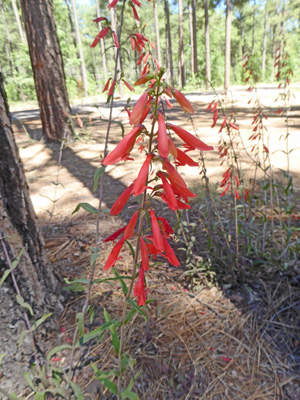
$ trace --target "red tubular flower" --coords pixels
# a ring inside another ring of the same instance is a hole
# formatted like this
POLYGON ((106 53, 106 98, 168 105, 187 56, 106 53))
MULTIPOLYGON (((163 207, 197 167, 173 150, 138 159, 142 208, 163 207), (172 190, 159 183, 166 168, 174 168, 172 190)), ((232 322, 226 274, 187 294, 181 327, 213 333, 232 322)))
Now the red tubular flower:
POLYGON ((166 253, 166 256, 168 260, 172 265, 176 267, 180 266, 180 263, 175 255, 174 251, 166 239, 163 237, 164 248, 166 253))
POLYGON ((115 82, 115 80, 113 80, 108 93, 108 96, 112 96, 114 92, 115 82))
POLYGON ((135 283, 134 290, 134 296, 137 297, 139 306, 144 306, 146 303, 146 295, 144 277, 144 272, 143 268, 140 268, 139 273, 138 281, 135 283))
POLYGON ((162 251, 164 250, 163 238, 160 230, 159 225, 153 210, 152 210, 150 211, 149 212, 151 217, 151 221, 153 234, 153 243, 156 249, 162 251))
POLYGON ((154 77, 150 74, 151 75, 144 75, 139 78, 134 84, 134 86, 138 86, 143 84, 147 82, 153 78, 154 77))
POLYGON ((104 93, 107 89, 108 90, 109 85, 110 81, 112 78, 109 78, 104 87, 103 91, 104 93))
POLYGON ((135 46, 136 48, 135 44, 135 41, 133 37, 131 35, 130 37, 132 50, 135 51, 135 46))
POLYGON ((132 183, 131 185, 126 188, 113 205, 110 211, 111 216, 112 215, 116 215, 120 213, 128 200, 131 194, 133 187, 134 184, 132 183))
POLYGON ((111 27, 106 27, 106 28, 99 32, 97 36, 95 38, 93 42, 90 47, 92 48, 96 46, 101 38, 104 38, 107 34, 110 28, 111 27))
POLYGON ((217 108, 219 102, 218 99, 212 108, 211 107, 211 112, 215 112, 217 108))
POLYGON ((141 116, 147 104, 148 93, 146 92, 145 91, 137 102, 131 113, 130 120, 130 124, 135 125, 139 123, 140 119, 141 116))
POLYGON ((221 132, 225 126, 226 124, 226 118, 225 116, 222 124, 218 133, 222 133, 221 132))
POLYGON ((115 44, 117 48, 120 48, 120 46, 117 36, 115 32, 111 32, 113 33, 113 39, 115 44))
POLYGON ((144 57, 145 53, 142 53, 139 58, 137 62, 137 65, 140 65, 142 61, 142 60, 144 57))
POLYGON ((125 241, 125 240, 124 236, 123 238, 119 240, 115 246, 113 248, 108 258, 104 267, 104 270, 108 270, 109 268, 113 267, 118 260, 122 258, 123 257, 119 257, 119 254, 122 248, 125 241))
POLYGON ((118 0, 113 0, 108 6, 109 9, 114 8, 115 8, 117 3, 118 3, 118 0))
POLYGON ((149 112, 151 107, 150 102, 151 101, 148 101, 146 107, 143 112, 140 119, 139 124, 142 124, 146 118, 149 112))
POLYGON ((143 237, 141 235, 140 240, 141 252, 142 264, 141 262, 142 267, 144 270, 145 271, 149 270, 149 260, 147 248, 143 237))
POLYGON ((157 59, 154 59, 156 66, 158 70, 159 72, 161 68, 161 67, 157 59))
POLYGON ((173 158, 176 158, 178 162, 176 162, 176 165, 179 166, 187 165, 192 166, 198 166, 200 165, 196 162, 184 152, 179 149, 177 149, 177 156, 173 158))
POLYGON ((167 203, 172 211, 174 211, 178 209, 177 202, 177 200, 175 196, 171 186, 165 177, 163 173, 159 172, 158 171, 157 176, 159 176, 162 181, 163 187, 165 194, 164 198, 167 203))
POLYGON ((177 126, 175 126, 171 124, 167 124, 167 127, 172 130, 189 146, 193 148, 197 149, 201 151, 208 151, 213 150, 213 146, 209 146, 185 130, 177 126))
POLYGON ((148 64, 145 64, 145 65, 142 71, 141 75, 144 76, 142 75, 147 75, 150 69, 148 64))
POLYGON ((172 104, 170 102, 166 97, 165 99, 166 103, 168 107, 168 108, 172 108, 172 104))
POLYGON ((178 208, 179 209, 190 209, 191 207, 191 206, 187 204, 182 202, 183 201, 177 200, 178 208))
POLYGON ((165 237, 168 238, 170 237, 171 236, 169 235, 174 233, 174 231, 165 218, 161 217, 157 217, 157 219, 160 225, 162 231, 165 237))
POLYGON ((119 229, 105 239, 104 238, 104 242, 113 241, 120 235, 124 232, 127 226, 123 227, 119 229))
POLYGON ((230 125, 233 129, 238 130, 239 130, 239 127, 232 123, 230 123, 230 125))
POLYGON ((161 157, 163 158, 167 158, 169 153, 169 146, 167 133, 164 118, 162 113, 159 113, 158 120, 158 151, 161 157))
POLYGON ((150 53, 148 52, 147 52, 143 60, 144 65, 147 61, 150 53))
POLYGON ((166 169, 169 175, 170 180, 176 184, 177 186, 185 188, 187 187, 186 184, 183 179, 179 174, 172 164, 169 161, 165 160, 164 159, 163 164, 164 168, 166 169))
POLYGON ((105 17, 97 17, 97 18, 93 20, 93 22, 98 23, 105 20, 106 22, 107 20, 107 18, 105 17))
POLYGON ((206 110, 207 111, 209 111, 211 109, 213 102, 214 104, 214 99, 208 106, 206 110))
POLYGON ((122 79, 127 88, 131 91, 135 91, 135 89, 127 82, 123 79, 122 79))
POLYGON ((164 93, 167 94, 171 99, 173 96, 172 90, 169 86, 165 86, 163 90, 164 93))
POLYGON ((137 196, 141 194, 145 191, 149 168, 150 163, 153 156, 152 154, 148 154, 146 159, 141 168, 137 178, 136 178, 132 192, 133 196, 137 196))
POLYGON ((134 17, 136 21, 140 22, 140 20, 136 10, 134 6, 132 6, 133 14, 134 17))
POLYGON ((152 49, 156 49, 156 47, 154 43, 150 41, 150 46, 151 44, 152 49))
POLYGON ((136 140, 136 135, 140 132, 141 128, 142 127, 135 127, 133 130, 124 137, 110 154, 102 161, 103 165, 110 165, 114 164, 127 157, 132 149, 136 140))
POLYGON ((231 182, 229 182, 225 189, 220 196, 221 197, 223 197, 228 190, 231 184, 231 182))
POLYGON ((169 151, 170 154, 175 158, 177 158, 178 150, 175 145, 173 141, 170 137, 168 137, 169 151))
POLYGON ((173 89, 173 94, 175 98, 180 105, 183 109, 185 112, 190 113, 194 113, 194 110, 191 104, 181 92, 176 89, 173 89))
POLYGON ((130 221, 127 226, 125 230, 124 237, 126 240, 128 239, 133 235, 136 224, 138 217, 139 213, 137 212, 135 212, 131 218, 130 221))

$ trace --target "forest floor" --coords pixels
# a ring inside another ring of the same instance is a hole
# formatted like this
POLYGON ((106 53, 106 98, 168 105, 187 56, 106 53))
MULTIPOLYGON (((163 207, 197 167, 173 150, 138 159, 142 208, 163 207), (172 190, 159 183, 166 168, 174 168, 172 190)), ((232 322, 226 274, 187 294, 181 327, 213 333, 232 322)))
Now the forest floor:
MULTIPOLYGON (((257 278, 239 286, 199 278, 196 284, 187 278, 184 257, 181 267, 174 269, 162 262, 146 275, 150 289, 149 298, 157 300, 148 307, 148 323, 138 316, 126 328, 126 351, 137 360, 133 372, 141 371, 136 387, 142 400, 190 399, 233 400, 280 399, 295 400, 300 398, 300 260, 293 261, 285 272, 282 265, 267 265, 257 278)), ((85 126, 77 129, 79 139, 63 148, 61 166, 58 166, 59 144, 37 141, 41 136, 41 124, 36 111, 19 110, 13 114, 14 130, 30 188, 31 197, 45 235, 46 246, 57 275, 70 280, 76 277, 86 277, 89 273, 89 248, 94 246, 96 218, 81 211, 72 216, 76 204, 86 202, 98 207, 97 193, 92 192, 94 171, 101 165, 99 155, 103 153, 106 128, 109 108, 102 102, 97 109, 90 105, 77 106, 74 113, 74 124, 78 115, 85 126)), ((282 138, 286 133, 285 118, 275 112, 283 106, 276 88, 259 88, 258 94, 264 106, 269 137, 269 149, 276 179, 284 180, 281 170, 286 170, 285 142, 282 138)), ((74 355, 77 364, 76 379, 90 396, 85 398, 110 399, 104 388, 92 380, 93 370, 82 358, 92 360, 100 369, 107 370, 116 367, 116 358, 106 335, 101 342, 87 347, 74 355)), ((246 181, 254 174, 254 167, 250 157, 252 144, 247 138, 251 135, 254 106, 247 103, 254 95, 242 89, 232 91, 231 105, 245 145, 238 151, 246 181)), ((104 182, 104 208, 109 208, 126 187, 135 178, 144 156, 136 152, 133 161, 107 167, 104 182)), ((298 208, 296 212, 300 216, 300 93, 296 92, 290 111, 290 146, 294 149, 289 158, 290 173, 293 177, 294 195, 298 208)), ((193 123, 201 140, 217 149, 219 125, 211 130, 212 114, 205 111, 209 103, 215 98, 213 93, 192 93, 187 96, 194 106, 193 123)), ((122 298, 118 285, 114 286, 106 284, 94 285, 92 301, 96 316, 91 329, 103 323, 103 306, 114 319, 121 316, 122 298)), ((59 322, 65 333, 52 337, 50 343, 54 346, 64 343, 72 336, 76 319, 75 315, 82 306, 82 293, 71 295, 59 322)), ((216 191, 226 166, 220 166, 219 153, 215 150, 204 155, 212 189, 216 191)), ((204 189, 196 167, 180 167, 189 188, 199 194, 194 207, 200 207, 204 189)), ((103 213, 100 222, 100 235, 102 239, 123 225, 121 219, 103 213)), ((192 132, 192 123, 173 101, 173 108, 166 111, 170 121, 192 132)), ((101 257, 97 262, 96 279, 107 276, 101 269, 113 245, 101 242, 101 257)), ((125 127, 128 133, 127 113, 123 111, 126 101, 115 101, 113 114, 125 127)), ((109 151, 121 140, 121 129, 114 123, 110 132, 109 151)), ((132 258, 127 250, 117 268, 123 273, 130 271, 132 258)), ((59 367, 68 362, 68 355, 66 351, 52 363, 59 367)), ((123 222, 130 216, 122 213, 123 222)), ((191 156, 198 159, 200 155, 195 152, 191 156)), ((156 204, 164 212, 164 204, 156 204)))

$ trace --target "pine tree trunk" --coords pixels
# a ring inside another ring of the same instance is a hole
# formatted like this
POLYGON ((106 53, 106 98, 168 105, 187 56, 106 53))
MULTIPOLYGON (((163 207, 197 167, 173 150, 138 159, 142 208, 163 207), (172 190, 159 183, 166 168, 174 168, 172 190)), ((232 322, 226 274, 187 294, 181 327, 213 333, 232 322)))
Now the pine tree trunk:
POLYGON ((224 87, 226 91, 229 87, 230 83, 230 57, 231 37, 231 21, 232 5, 232 1, 230 0, 226 0, 226 22, 225 43, 225 62, 224 87))
POLYGON ((206 73, 206 88, 209 89, 210 84, 211 80, 211 76, 210 57, 210 44, 209 27, 209 23, 208 4, 208 0, 204 0, 205 18, 205 53, 206 73))
MULTIPOLYGON (((0 211, 0 277, 9 267, 7 253, 11 261, 15 260, 23 248, 24 250, 20 262, 14 270, 14 276, 20 291, 21 296, 30 304, 34 312, 34 320, 39 318, 51 309, 61 310, 61 305, 58 299, 57 290, 57 282, 49 265, 44 248, 43 238, 39 229, 31 201, 22 163, 18 151, 13 134, 3 84, 3 78, 0 72, 0 211)), ((1 305, 0 314, 1 323, 0 328, 0 353, 7 353, 1 364, 5 373, 5 378, 1 383, 1 388, 8 391, 24 386, 22 379, 22 373, 27 366, 32 354, 32 350, 28 335, 24 341, 20 350, 17 344, 20 332, 28 328, 24 325, 23 310, 17 304, 15 287, 12 282, 12 273, 0 288, 0 301, 1 305), (17 357, 19 351, 23 351, 23 355, 18 361, 17 357)))
POLYGON ((256 15, 256 2, 254 1, 253 11, 253 15, 252 30, 252 41, 251 54, 253 57, 254 53, 255 37, 255 27, 256 23, 255 19, 256 15))
POLYGON ((52 0, 45 0, 38 2, 35 0, 21 0, 21 4, 23 16, 30 53, 31 62, 33 71, 37 96, 39 104, 44 136, 46 140, 54 140, 71 137, 73 131, 71 123, 71 117, 63 67, 63 61, 57 36, 53 13, 52 0))
MULTIPOLYGON (((13 44, 12 42, 9 28, 5 13, 3 4, 2 0, 0 0, 0 6, 2 11, 3 19, 5 27, 6 32, 7 40, 9 44, 9 49, 8 46, 5 46, 8 60, 10 65, 11 75, 13 78, 14 74, 14 70, 15 68, 17 75, 19 72, 18 67, 14 64, 12 58, 11 54, 13 53, 13 44)), ((22 85, 19 85, 20 93, 20 97, 23 102, 25 101, 24 91, 23 90, 22 85)))
MULTIPOLYGON (((100 40, 100 46, 102 59, 103 67, 104 77, 105 83, 108 79, 107 67, 106 60, 106 56, 105 51, 104 40, 102 37, 100 40)), ((97 17, 99 17, 101 16, 100 11, 99 0, 96 0, 96 5, 97 17)), ((97 23, 98 27, 99 32, 102 30, 101 21, 97 23)))
POLYGON ((155 24, 156 42, 156 46, 157 58, 160 65, 162 65, 161 60, 160 40, 159 35, 159 28, 158 17, 157 4, 157 0, 153 0, 154 18, 155 24))
POLYGON ((196 24, 197 20, 196 13, 196 0, 191 0, 192 6, 192 16, 193 34, 193 41, 192 45, 193 51, 193 58, 194 70, 194 74, 197 74, 198 72, 197 53, 197 35, 196 24))
POLYGON ((179 26, 179 76, 179 80, 181 87, 185 87, 185 72, 184 59, 183 38, 183 5, 182 0, 178 0, 179 26))
POLYGON ((81 73, 83 82, 83 86, 86 98, 88 95, 88 85, 87 74, 84 57, 82 43, 80 33, 79 25, 77 15, 76 5, 75 0, 71 0, 72 4, 74 21, 75 27, 76 36, 78 45, 78 49, 81 62, 81 73))
POLYGON ((168 80, 172 87, 173 86, 174 86, 173 66, 172 47, 171 37, 170 26, 170 22, 169 9, 168 0, 164 0, 165 4, 166 24, 166 38, 167 50, 166 48, 167 54, 167 58, 168 76, 168 80))
POLYGON ((25 36, 21 22, 19 15, 18 9, 15 0, 11 0, 12 2, 13 9, 14 13, 18 28, 19 33, 22 43, 25 43, 26 41, 25 36))
POLYGON ((264 27, 263 45, 262 54, 262 80, 264 83, 265 75, 266 55, 267 34, 267 30, 268 16, 267 10, 265 10, 264 27))
POLYGON ((190 38, 191 56, 191 69, 192 75, 194 78, 195 73, 194 70, 194 57, 193 36, 193 29, 192 12, 192 7, 190 3, 188 7, 189 9, 189 22, 190 34, 190 38))

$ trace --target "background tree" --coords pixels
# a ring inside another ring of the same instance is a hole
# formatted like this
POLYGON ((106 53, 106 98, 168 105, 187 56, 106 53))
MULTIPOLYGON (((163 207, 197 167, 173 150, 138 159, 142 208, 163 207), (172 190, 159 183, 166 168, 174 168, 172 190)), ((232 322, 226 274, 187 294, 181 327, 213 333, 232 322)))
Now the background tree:
POLYGON ((172 86, 174 86, 173 66, 172 45, 171 37, 170 18, 169 7, 168 0, 164 0, 165 7, 166 27, 166 53, 167 57, 166 58, 168 71, 168 75, 169 81, 172 86))
POLYGON ((25 24, 26 33, 30 51, 30 55, 42 123, 44 137, 49 140, 61 139, 72 135, 72 127, 70 123, 70 109, 65 81, 65 77, 63 67, 63 61, 57 36, 51 0, 46 0, 42 2, 37 2, 34 0, 21 0, 22 11, 25 24))
POLYGON ((231 0, 226 0, 226 19, 225 40, 225 63, 224 82, 224 86, 225 90, 227 90, 230 84, 230 64, 231 56, 230 52, 231 46, 231 14, 232 4, 231 0))
POLYGON ((181 87, 185 87, 185 74, 184 59, 183 38, 183 4, 182 0, 178 0, 178 7, 179 27, 179 82, 181 87))
POLYGON ((206 81, 206 87, 208 90, 211 80, 211 76, 210 57, 210 44, 209 27, 209 23, 208 4, 208 0, 204 0, 204 4, 205 22, 205 61, 206 81))
MULTIPOLYGON (((22 163, 17 148, 12 130, 3 82, 3 77, 0 72, 0 207, 0 275, 2 276, 4 271, 9 268, 6 251, 11 261, 15 260, 23 248, 24 250, 20 262, 14 271, 14 275, 22 297, 30 304, 34 311, 35 317, 41 317, 50 307, 61 307, 57 295, 57 282, 48 263, 43 240, 32 205, 22 163)), ((12 381, 18 386, 22 375, 17 366, 16 356, 18 333, 14 334, 11 327, 15 324, 14 320, 18 320, 19 314, 15 290, 10 276, 0 288, 1 310, 0 344, 5 344, 5 349, 0 347, 0 352, 4 351, 7 355, 2 362, 5 371, 6 379, 1 383, 1 387, 5 389, 12 381)), ((22 330, 27 329, 22 323, 22 330)), ((32 349, 27 354, 31 357, 32 349)), ((24 364, 20 370, 24 370, 24 364)))

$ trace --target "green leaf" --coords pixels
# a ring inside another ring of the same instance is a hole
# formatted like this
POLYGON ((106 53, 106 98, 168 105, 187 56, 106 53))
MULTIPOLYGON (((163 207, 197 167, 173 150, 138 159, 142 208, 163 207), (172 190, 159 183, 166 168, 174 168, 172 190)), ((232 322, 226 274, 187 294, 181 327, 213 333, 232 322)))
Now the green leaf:
POLYGON ((19 263, 24 250, 24 247, 19 253, 16 259, 12 262, 11 267, 11 269, 8 269, 4 272, 2 277, 0 281, 0 287, 1 287, 3 283, 7 278, 12 271, 16 268, 19 263))
POLYGON ((47 313, 49 314, 46 314, 36 321, 34 323, 32 326, 32 330, 34 330, 38 328, 44 321, 52 315, 52 313, 47 313))
POLYGON ((20 346, 26 334, 30 332, 27 330, 23 330, 25 331, 22 331, 19 337, 18 342, 17 341, 18 346, 20 346))
POLYGON ((135 309, 131 309, 127 314, 125 318, 124 324, 125 322, 125 324, 129 323, 134 316, 137 312, 137 310, 135 309))
POLYGON ((82 337, 84 333, 84 316, 83 312, 78 312, 76 315, 77 322, 78 326, 79 337, 82 337))
POLYGON ((96 279, 92 282, 95 283, 101 283, 111 281, 115 281, 121 279, 119 278, 126 279, 127 279, 131 280, 133 278, 130 276, 120 275, 117 277, 112 278, 96 279))
POLYGON ((96 261, 100 256, 100 254, 98 253, 92 253, 90 257, 90 265, 93 266, 96 261))
POLYGON ((121 326, 121 322, 114 320, 107 322, 102 325, 91 332, 86 334, 81 337, 77 343, 81 345, 82 345, 99 336, 106 330, 110 328, 111 326, 115 326, 117 327, 121 326))
POLYGON ((23 297, 19 295, 16 295, 16 298, 19 305, 24 308, 28 309, 31 315, 32 317, 33 315, 33 311, 29 303, 25 302, 23 297))
POLYGON ((97 209, 88 203, 79 203, 75 209, 72 213, 72 215, 77 212, 78 212, 80 208, 82 208, 86 211, 92 214, 96 214, 98 213, 97 209))
POLYGON ((38 391, 38 392, 35 393, 35 395, 34 399, 37 400, 44 400, 46 397, 46 393, 38 391))
POLYGON ((112 393, 116 395, 117 395, 118 389, 117 391, 117 386, 107 378, 108 379, 105 379, 101 380, 101 381, 108 390, 112 393))
POLYGON ((95 364, 91 362, 91 365, 95 373, 96 377, 96 378, 100 380, 105 379, 109 377, 115 377, 119 375, 118 373, 119 372, 115 370, 105 371, 107 372, 101 371, 99 370, 95 364))
MULTIPOLYGON (((113 326, 109 328, 110 330, 112 340, 112 344, 117 355, 118 353, 119 355, 120 342, 119 337, 116 330, 114 326, 113 326)), ((109 314, 105 308, 104 309, 104 315, 106 322, 112 321, 111 320, 111 318, 109 314)))
POLYGON ((94 319, 94 311, 91 305, 89 305, 88 309, 89 315, 90 313, 89 320, 89 321, 91 325, 94 319))
POLYGON ((28 371, 25 371, 23 374, 23 376, 26 382, 31 389, 32 389, 35 393, 36 389, 32 380, 28 371))
POLYGON ((86 398, 83 395, 83 394, 78 384, 77 384, 73 382, 68 380, 72 388, 75 395, 75 398, 78 400, 83 400, 86 398))
POLYGON ((102 167, 97 168, 94 174, 94 183, 92 191, 95 192, 98 186, 99 179, 100 179, 104 172, 106 167, 104 166, 100 166, 102 167))
MULTIPOLYGON (((119 125, 122 131, 122 136, 123 138, 125 133, 124 124, 123 126, 122 122, 114 120, 112 120, 111 123, 115 123, 115 124, 119 125)), ((109 122, 109 120, 102 118, 99 119, 104 122, 109 122)))
POLYGON ((55 348, 51 349, 47 356, 47 360, 50 360, 52 356, 58 352, 63 350, 66 349, 72 349, 72 346, 67 344, 63 344, 65 345, 56 346, 55 348))
POLYGON ((121 394, 121 400, 127 400, 125 399, 134 400, 140 400, 139 396, 135 393, 130 390, 131 389, 126 388, 121 394))
POLYGON ((126 354, 122 357, 121 364, 121 372, 123 372, 127 369, 128 365, 131 369, 132 370, 134 366, 134 360, 129 356, 131 355, 126 354))
POLYGON ((0 353, 0 365, 1 367, 2 360, 5 358, 6 354, 7 353, 0 353))
POLYGON ((136 311, 142 315, 145 321, 147 321, 147 317, 146 314, 141 307, 136 304, 131 298, 129 298, 125 300, 130 304, 132 308, 136 309, 136 311))
POLYGON ((120 282, 121 286, 124 296, 126 296, 128 292, 128 288, 125 282, 124 281, 118 273, 115 268, 112 268, 112 270, 114 274, 118 279, 120 282))
POLYGON ((129 241, 127 239, 126 242, 130 249, 133 260, 135 259, 135 251, 133 247, 129 241))

